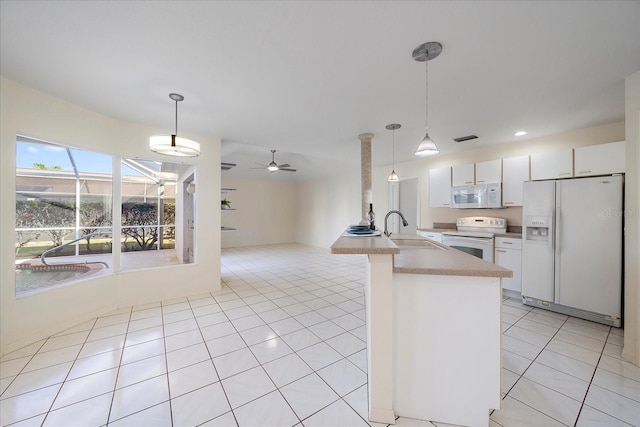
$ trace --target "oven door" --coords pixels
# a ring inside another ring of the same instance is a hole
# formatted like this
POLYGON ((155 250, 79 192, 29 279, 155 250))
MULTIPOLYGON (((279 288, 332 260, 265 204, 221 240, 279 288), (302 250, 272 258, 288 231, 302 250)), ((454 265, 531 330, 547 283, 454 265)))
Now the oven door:
POLYGON ((494 259, 494 241, 493 237, 466 236, 462 235, 443 233, 443 244, 477 257, 489 262, 493 263, 494 259))

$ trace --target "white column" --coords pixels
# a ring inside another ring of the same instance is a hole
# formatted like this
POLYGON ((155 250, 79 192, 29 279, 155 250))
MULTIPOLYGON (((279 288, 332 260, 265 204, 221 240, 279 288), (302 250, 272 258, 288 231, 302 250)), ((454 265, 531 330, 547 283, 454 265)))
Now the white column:
POLYGON ((362 196, 362 223, 367 224, 367 214, 369 210, 369 204, 372 203, 372 185, 371 162, 371 142, 374 136, 374 133, 365 133, 358 135, 361 142, 361 174, 362 196))
POLYGON ((365 287, 366 309, 367 342, 368 382, 369 411, 368 415, 370 421, 386 424, 395 424, 395 414, 393 408, 393 293, 392 284, 393 254, 368 254, 367 281, 365 287))

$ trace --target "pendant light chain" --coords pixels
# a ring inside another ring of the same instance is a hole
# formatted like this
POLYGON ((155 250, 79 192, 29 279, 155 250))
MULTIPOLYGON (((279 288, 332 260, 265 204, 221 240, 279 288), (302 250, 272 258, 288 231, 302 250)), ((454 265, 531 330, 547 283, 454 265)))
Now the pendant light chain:
POLYGON ((425 88, 426 86, 425 101, 425 116, 426 130, 426 134, 428 134, 429 127, 428 124, 428 59, 425 63, 426 70, 425 74, 426 78, 426 83, 425 88))
POLYGON ((178 99, 175 99, 175 134, 177 137, 177 132, 178 114, 178 99))
POLYGON ((395 127, 392 132, 392 169, 395 170, 395 127))
POLYGON ((389 182, 398 182, 399 178, 395 171, 395 130, 401 128, 401 124, 393 123, 385 126, 386 130, 392 130, 392 170, 387 180, 389 182))

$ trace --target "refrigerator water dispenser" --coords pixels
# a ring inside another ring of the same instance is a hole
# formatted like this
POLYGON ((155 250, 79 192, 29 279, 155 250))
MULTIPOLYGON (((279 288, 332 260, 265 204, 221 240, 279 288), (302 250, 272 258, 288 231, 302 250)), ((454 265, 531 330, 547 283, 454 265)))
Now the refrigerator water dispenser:
POLYGON ((549 225, 550 221, 546 218, 542 217, 527 217, 525 226, 526 230, 526 240, 533 240, 548 241, 550 233, 549 229, 549 225))

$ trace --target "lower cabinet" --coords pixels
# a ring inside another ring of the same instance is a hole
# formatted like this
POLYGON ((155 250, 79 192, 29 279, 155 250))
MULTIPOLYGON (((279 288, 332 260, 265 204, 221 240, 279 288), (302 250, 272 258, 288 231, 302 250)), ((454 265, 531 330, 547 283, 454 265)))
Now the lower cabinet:
POLYGON ((494 263, 502 267, 512 270, 513 274, 513 278, 502 278, 503 289, 521 293, 522 286, 521 271, 522 264, 521 255, 521 239, 504 237, 495 237, 495 244, 494 263))

